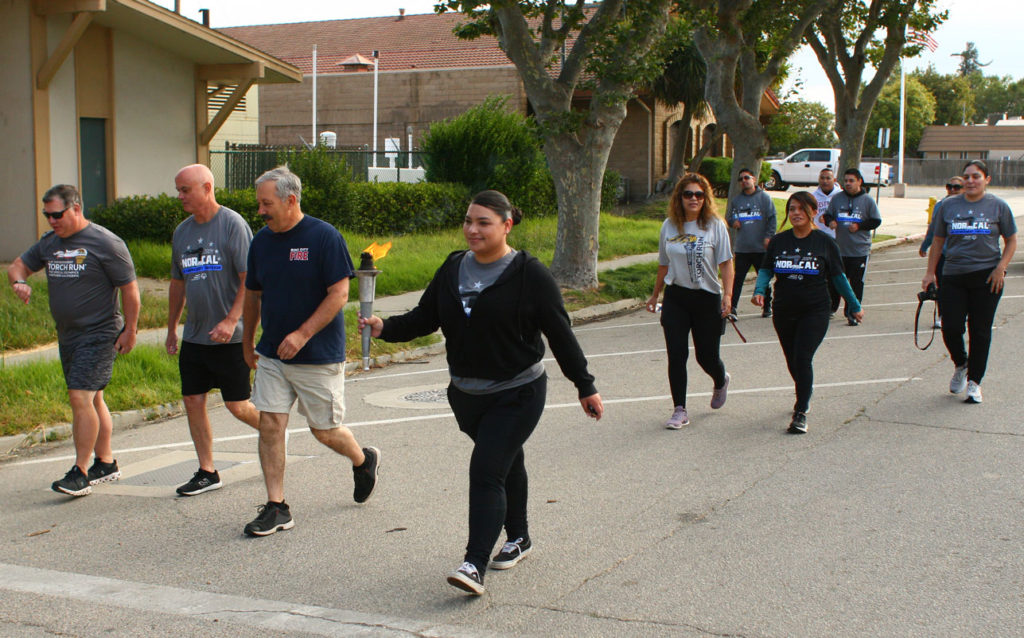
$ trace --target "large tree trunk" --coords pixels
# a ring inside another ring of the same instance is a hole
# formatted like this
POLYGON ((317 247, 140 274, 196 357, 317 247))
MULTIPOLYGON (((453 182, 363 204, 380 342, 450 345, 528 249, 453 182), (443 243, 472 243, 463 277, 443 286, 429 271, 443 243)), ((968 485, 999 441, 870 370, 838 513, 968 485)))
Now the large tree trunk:
POLYGON ((862 156, 862 151, 871 111, 862 109, 847 109, 842 128, 836 128, 840 143, 841 154, 839 171, 837 175, 841 175, 847 168, 859 168, 862 156))
POLYGON ((601 187, 615 133, 626 113, 623 106, 619 120, 597 129, 589 129, 581 141, 576 135, 563 134, 547 138, 544 151, 554 180, 558 207, 558 220, 555 250, 550 270, 560 285, 572 288, 585 289, 597 287, 598 236, 601 187))
POLYGON ((670 160, 668 174, 666 180, 666 190, 671 191, 682 174, 686 152, 690 145, 690 137, 692 133, 693 110, 686 104, 683 117, 670 128, 670 160))

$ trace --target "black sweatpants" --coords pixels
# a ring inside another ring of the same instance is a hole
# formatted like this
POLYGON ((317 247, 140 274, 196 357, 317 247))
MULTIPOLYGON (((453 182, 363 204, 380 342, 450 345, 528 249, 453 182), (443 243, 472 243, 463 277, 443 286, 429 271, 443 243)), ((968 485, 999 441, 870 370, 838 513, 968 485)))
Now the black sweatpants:
POLYGON ((804 312, 776 308, 773 317, 773 324, 785 356, 788 369, 795 383, 796 397, 794 411, 807 413, 813 387, 813 369, 812 364, 814 355, 827 333, 829 321, 829 312, 824 308, 818 311, 804 312))
POLYGON ((954 364, 961 367, 965 362, 968 367, 968 380, 980 384, 986 370, 995 314, 1003 291, 993 294, 986 280, 991 273, 991 268, 962 274, 943 275, 938 292, 942 311, 942 332, 943 340, 954 364), (969 353, 965 348, 964 336, 965 324, 969 337, 969 353))
MULTIPOLYGON (((753 252, 739 252, 735 254, 735 276, 732 290, 731 311, 735 314, 737 309, 740 305, 741 296, 745 277, 752 266, 756 275, 764 260, 765 252, 751 253, 753 252)), ((765 311, 771 309, 771 286, 769 286, 765 296, 765 304, 763 307, 765 311)))
MULTIPOLYGON (((869 258, 868 256, 858 257, 846 257, 845 255, 842 259, 844 271, 854 293, 858 301, 862 302, 863 298, 866 270, 869 258)), ((844 300, 844 315, 849 317, 850 313, 847 305, 844 300)))
POLYGON ((714 381, 714 387, 719 388, 725 384, 725 366, 719 355, 722 330, 721 297, 704 290, 696 290, 674 285, 667 285, 664 292, 661 321, 666 343, 670 389, 675 406, 686 406, 687 373, 686 366, 689 353, 688 339, 692 330, 695 355, 699 365, 714 381))
POLYGON ((504 525, 509 539, 529 538, 527 512, 528 479, 524 461, 523 446, 535 428, 542 414, 546 397, 546 374, 530 383, 495 393, 482 395, 466 394, 450 383, 447 393, 450 405, 461 430, 474 441, 469 473, 469 536, 464 561, 474 564, 482 575, 488 566, 491 553, 504 525))

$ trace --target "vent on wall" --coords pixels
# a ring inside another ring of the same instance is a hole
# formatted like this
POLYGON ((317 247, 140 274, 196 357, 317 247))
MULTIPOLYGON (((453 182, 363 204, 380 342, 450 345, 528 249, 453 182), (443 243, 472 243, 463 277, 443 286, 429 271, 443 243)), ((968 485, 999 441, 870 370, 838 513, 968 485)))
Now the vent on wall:
MULTIPOLYGON (((207 107, 209 111, 217 112, 221 109, 238 84, 219 84, 207 86, 207 107)), ((244 95, 234 108, 232 112, 246 112, 246 97, 244 95)))

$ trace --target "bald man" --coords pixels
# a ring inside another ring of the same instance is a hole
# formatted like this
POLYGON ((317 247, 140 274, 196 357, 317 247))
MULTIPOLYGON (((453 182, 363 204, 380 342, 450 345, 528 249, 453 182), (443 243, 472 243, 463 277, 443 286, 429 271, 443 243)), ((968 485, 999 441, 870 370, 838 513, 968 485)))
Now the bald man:
POLYGON ((199 469, 190 481, 176 489, 180 496, 191 496, 223 487, 214 463, 212 448, 212 430, 206 408, 207 392, 219 387, 226 407, 238 419, 258 430, 259 413, 250 401, 250 370, 243 357, 241 337, 247 253, 253 234, 250 227, 239 214, 218 204, 215 197, 213 175, 205 165, 195 164, 181 168, 174 179, 179 201, 190 216, 173 231, 172 258, 166 345, 167 354, 178 354, 182 392, 191 436, 199 459, 199 469), (188 311, 179 353, 177 327, 186 302, 188 311))

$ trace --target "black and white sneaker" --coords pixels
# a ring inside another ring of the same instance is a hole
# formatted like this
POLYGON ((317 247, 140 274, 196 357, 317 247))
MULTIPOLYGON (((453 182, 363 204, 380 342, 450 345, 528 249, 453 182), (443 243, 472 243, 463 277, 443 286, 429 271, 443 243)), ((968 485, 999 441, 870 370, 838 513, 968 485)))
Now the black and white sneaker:
POLYGON ((363 464, 358 467, 353 467, 353 474, 355 487, 353 496, 356 503, 364 503, 370 498, 374 490, 377 480, 380 459, 381 457, 380 451, 374 447, 367 447, 363 449, 365 457, 363 464))
POLYGON ((218 471, 208 472, 200 468, 188 482, 176 489, 177 494, 181 496, 191 496, 218 489, 223 486, 218 471))
POLYGON ((52 483, 51 488, 53 491, 66 494, 77 497, 84 496, 90 494, 92 490, 87 475, 83 473, 77 465, 74 465, 66 474, 63 478, 52 483))
POLYGON ((101 483, 115 481, 119 479, 121 474, 117 464, 116 459, 109 463, 105 463, 95 458, 93 465, 88 469, 87 474, 89 485, 95 485, 101 483))
POLYGON ((270 535, 280 530, 287 530, 294 527, 294 522, 291 517, 289 507, 283 502, 279 504, 269 501, 264 505, 259 506, 257 518, 245 526, 244 531, 246 535, 260 537, 270 535))
POLYGON ((521 536, 513 541, 509 541, 504 544, 500 552, 493 557, 489 568, 501 570, 508 569, 514 566, 528 554, 532 549, 532 542, 528 539, 524 539, 521 536))
POLYGON ((447 582, 451 585, 473 595, 481 595, 485 590, 483 584, 483 578, 476 566, 469 562, 465 562, 447 577, 447 582))
POLYGON ((793 413, 792 420, 787 431, 792 434, 803 434, 807 432, 807 418, 805 413, 797 411, 793 413))

